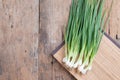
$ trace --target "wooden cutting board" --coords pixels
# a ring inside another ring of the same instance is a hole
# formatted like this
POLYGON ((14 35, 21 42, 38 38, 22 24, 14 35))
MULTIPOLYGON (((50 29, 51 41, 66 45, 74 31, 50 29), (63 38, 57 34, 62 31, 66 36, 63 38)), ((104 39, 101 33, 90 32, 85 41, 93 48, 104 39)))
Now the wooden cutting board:
POLYGON ((79 73, 75 72, 77 71, 73 69, 74 70, 68 70, 70 69, 66 68, 62 62, 62 60, 64 56, 64 45, 53 55, 56 60, 71 74, 78 80, 120 80, 120 49, 109 39, 105 36, 103 36, 100 46, 100 47, 93 63, 93 65, 92 70, 87 73, 88 74, 83 75, 79 73))

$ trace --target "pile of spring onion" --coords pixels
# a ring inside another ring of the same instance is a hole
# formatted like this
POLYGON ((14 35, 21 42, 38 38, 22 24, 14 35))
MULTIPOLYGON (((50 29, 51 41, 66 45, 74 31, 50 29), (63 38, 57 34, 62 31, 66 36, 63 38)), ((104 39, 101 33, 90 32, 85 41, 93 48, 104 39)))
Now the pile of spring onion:
POLYGON ((65 57, 63 59, 63 63, 70 68, 76 69, 83 74, 84 74, 88 71, 92 69, 92 66, 93 60, 98 50, 102 37, 104 33, 105 27, 106 14, 107 13, 103 12, 104 0, 72 0, 72 1, 70 9, 69 17, 68 22, 65 33, 65 57))

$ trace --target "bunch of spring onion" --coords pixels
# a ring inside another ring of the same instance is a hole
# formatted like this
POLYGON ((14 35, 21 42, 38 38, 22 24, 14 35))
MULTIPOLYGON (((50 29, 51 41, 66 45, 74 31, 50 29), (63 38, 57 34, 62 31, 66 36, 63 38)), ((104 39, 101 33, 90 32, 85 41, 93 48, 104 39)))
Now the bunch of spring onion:
POLYGON ((69 17, 67 27, 65 33, 65 58, 64 56, 63 61, 68 67, 73 68, 75 68, 80 72, 84 74, 89 70, 91 70, 92 66, 93 60, 98 50, 102 37, 104 33, 105 27, 106 14, 103 11, 104 0, 72 0, 72 3, 70 9, 69 17))

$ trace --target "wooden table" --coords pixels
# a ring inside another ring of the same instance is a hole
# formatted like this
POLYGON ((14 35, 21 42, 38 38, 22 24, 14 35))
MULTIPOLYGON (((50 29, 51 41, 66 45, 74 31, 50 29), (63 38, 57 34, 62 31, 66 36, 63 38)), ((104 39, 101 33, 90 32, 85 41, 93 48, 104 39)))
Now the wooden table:
MULTIPOLYGON (((64 29, 66 25, 68 17, 69 9, 70 4, 71 0, 0 0, 0 80, 74 80, 75 78, 68 73, 51 55, 52 51, 63 41, 63 37, 64 29)), ((118 37, 119 38, 120 38, 119 34, 120 34, 119 30, 120 28, 119 22, 120 17, 119 12, 119 7, 120 1, 118 0, 113 0, 115 1, 113 10, 109 24, 111 28, 107 29, 107 31, 114 39, 117 33, 118 37)), ((107 1, 110 2, 110 0, 107 1)))

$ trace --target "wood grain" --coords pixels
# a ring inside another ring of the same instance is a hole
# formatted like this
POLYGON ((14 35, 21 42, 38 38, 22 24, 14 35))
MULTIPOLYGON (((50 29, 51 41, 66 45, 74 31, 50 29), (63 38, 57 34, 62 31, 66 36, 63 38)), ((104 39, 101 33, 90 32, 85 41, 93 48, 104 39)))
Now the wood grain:
POLYGON ((39 0, 0 0, 0 80, 38 80, 38 50, 37 52, 38 46, 38 40, 39 16, 39 0))
MULTIPOLYGON (((57 61, 52 58, 51 53, 63 40, 63 33, 67 22, 71 0, 0 0, 0 80, 74 80, 74 78, 57 63, 57 61)), ((120 33, 119 20, 119 7, 120 1, 118 0, 113 0, 115 1, 113 7, 111 17, 109 22, 110 28, 110 34, 114 39, 116 38, 116 34, 118 34, 118 40, 119 38, 120 33)), ((109 0, 108 1, 107 3, 109 4, 109 0)))
POLYGON ((64 46, 55 54, 54 55, 54 56, 61 65, 62 63, 62 67, 63 65, 67 70, 68 71, 78 80, 93 80, 91 79, 98 80, 120 80, 120 61, 119 63, 120 59, 120 49, 115 45, 107 38, 105 37, 107 36, 103 36, 100 46, 99 51, 98 49, 98 54, 97 54, 93 63, 93 67, 91 72, 90 70, 86 75, 82 75, 82 74, 76 72, 76 70, 70 70, 66 68, 62 62, 62 60, 64 57, 64 46))

